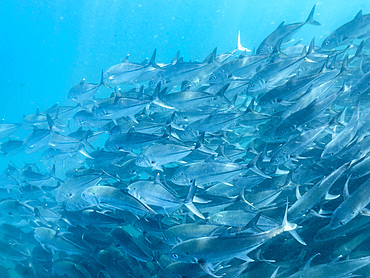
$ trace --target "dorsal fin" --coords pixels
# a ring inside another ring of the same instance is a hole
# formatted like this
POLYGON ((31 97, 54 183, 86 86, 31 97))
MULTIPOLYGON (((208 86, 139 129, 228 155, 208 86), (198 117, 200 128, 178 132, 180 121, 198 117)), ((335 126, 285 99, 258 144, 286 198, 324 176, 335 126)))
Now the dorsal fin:
POLYGON ((79 84, 80 84, 80 86, 84 85, 85 81, 85 79, 82 79, 79 84))
POLYGON ((356 15, 354 18, 355 19, 359 19, 363 16, 362 12, 362 8, 356 15))
POLYGON ((47 120, 50 130, 52 130, 53 126, 54 126, 54 122, 53 121, 49 115, 50 114, 46 114, 47 120))
POLYGON ((344 72, 349 71, 348 64, 348 54, 347 54, 344 59, 342 63, 342 64, 339 74, 338 72, 338 76, 342 74, 344 72))
POLYGON ((160 91, 157 96, 158 99, 163 99, 166 94, 166 92, 168 88, 166 87, 160 91))
POLYGON ((121 96, 117 93, 114 99, 114 104, 115 104, 119 101, 120 97, 121 96))
POLYGON ((312 54, 314 50, 315 38, 316 37, 313 37, 310 43, 310 45, 308 50, 306 56, 312 54))
POLYGON ((329 59, 329 55, 326 60, 325 60, 318 73, 324 73, 326 72, 329 59))
POLYGON ((277 28, 277 29, 283 26, 284 26, 285 21, 282 21, 277 28))
POLYGON ((154 99, 158 98, 161 86, 161 82, 158 82, 156 86, 152 95, 152 99, 154 99))
POLYGON ((312 261, 316 256, 320 255, 320 253, 316 253, 318 254, 313 255, 306 263, 304 267, 304 269, 306 269, 310 268, 310 265, 312 261))
POLYGON ((337 58, 337 53, 336 53, 333 58, 333 59, 330 64, 329 67, 329 68, 334 69, 335 69, 335 66, 337 58))
POLYGON ((180 50, 178 50, 175 55, 171 62, 172 66, 173 65, 177 63, 179 58, 180 50))
POLYGON ((140 65, 144 65, 143 66, 147 64, 148 60, 148 58, 145 58, 140 64, 140 65))
POLYGON ((155 61, 156 55, 156 48, 153 52, 152 56, 150 60, 149 65, 157 69, 162 69, 161 67, 157 65, 155 61))
POLYGON ((128 63, 129 61, 129 54, 127 54, 127 56, 123 59, 122 63, 128 63))
POLYGON ((215 47, 213 51, 204 59, 203 63, 211 63, 215 60, 217 49, 217 47, 215 47))

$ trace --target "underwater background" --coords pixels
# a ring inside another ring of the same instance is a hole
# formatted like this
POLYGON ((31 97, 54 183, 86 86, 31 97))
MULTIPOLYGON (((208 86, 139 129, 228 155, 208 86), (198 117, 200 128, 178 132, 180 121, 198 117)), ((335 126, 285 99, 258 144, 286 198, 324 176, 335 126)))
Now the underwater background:
POLYGON ((226 1, 212 0, 192 1, 112 1, 81 1, 63 0, 19 1, 1 0, 0 5, 0 18, 2 22, 0 52, 1 73, 0 78, 0 119, 4 119, 8 122, 20 122, 24 115, 34 113, 38 105, 42 110, 56 103, 66 104, 68 90, 84 78, 89 82, 99 83, 101 70, 120 62, 129 54, 132 61, 141 61, 152 54, 153 50, 157 48, 157 61, 170 62, 178 49, 187 60, 202 60, 217 46, 219 54, 230 51, 236 47, 238 30, 240 30, 242 45, 252 50, 284 20, 288 23, 304 21, 312 6, 316 4, 315 19, 321 23, 320 27, 308 25, 301 29, 295 37, 303 39, 307 45, 314 35, 318 45, 337 27, 352 19, 361 8, 365 14, 370 11, 370 3, 365 0, 346 1, 342 0, 312 1, 226 1), (10 104, 17 104, 16 109, 10 104))
MULTIPOLYGON (((238 31, 240 31, 242 45, 250 49, 257 48, 263 39, 278 27, 282 20, 288 23, 304 21, 312 7, 316 4, 315 18, 322 26, 307 25, 294 35, 296 41, 302 40, 303 44, 308 45, 314 35, 317 47, 336 28, 349 21, 362 9, 364 14, 370 13, 370 2, 365 0, 349 0, 306 1, 282 0, 250 1, 246 0, 224 1, 216 0, 164 1, 84 0, 80 1, 60 0, 20 1, 0 0, 0 39, 0 119, 7 123, 20 123, 25 115, 34 114, 38 106, 42 112, 56 103, 63 105, 76 105, 66 97, 71 87, 77 84, 83 79, 92 83, 99 83, 101 71, 121 62, 129 53, 131 61, 139 62, 151 56, 154 49, 157 49, 156 62, 170 63, 178 49, 186 61, 202 61, 217 46, 217 54, 231 51, 236 48, 238 31)), ((20 166, 25 163, 32 163, 39 158, 40 154, 27 154, 23 153, 11 156, 0 156, 0 173, 12 162, 20 166)), ((112 90, 101 86, 96 97, 108 97, 112 90)))

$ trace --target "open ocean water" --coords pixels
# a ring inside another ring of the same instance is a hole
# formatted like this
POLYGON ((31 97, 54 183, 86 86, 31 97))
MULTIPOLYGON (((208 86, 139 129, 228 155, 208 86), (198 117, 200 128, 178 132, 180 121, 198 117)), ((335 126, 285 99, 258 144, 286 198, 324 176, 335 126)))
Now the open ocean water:
POLYGON ((0 139, 3 147, 0 156, 0 275, 4 277, 328 277, 370 277, 370 235, 369 136, 370 2, 365 0, 287 1, 208 1, 128 1, 110 0, 72 1, 68 0, 12 1, 0 0, 0 69, 0 139), (313 19, 322 25, 304 24, 290 37, 281 37, 268 53, 255 53, 261 42, 285 20, 285 24, 304 23, 315 4, 313 19), (270 91, 300 76, 313 78, 301 80, 304 91, 293 95, 282 87, 283 100, 265 104, 261 99, 270 91), (122 62, 128 54, 130 62, 150 77, 140 79, 140 74, 126 82, 114 81, 121 73, 110 73, 111 67, 122 62), (94 96, 81 102, 73 100, 68 92, 84 78, 87 83, 100 84, 102 71, 106 73, 94 96), (364 26, 350 25, 341 35, 344 42, 329 48, 322 43, 337 28, 352 20, 362 9, 364 26), (232 65, 220 73, 220 67, 237 58, 261 57, 259 61, 250 59, 238 69, 250 63, 261 63, 241 73, 232 65), (193 97, 171 98, 188 81, 191 91, 202 93, 203 102, 189 102, 193 97), (239 30, 241 46, 253 51, 244 53, 239 49, 227 59, 218 55, 232 52, 237 47, 239 30), (74 118, 81 110, 95 117, 82 123, 74 118), (32 135, 41 130, 47 139, 36 139, 36 151, 31 145, 32 135), (18 141, 19 147, 5 152, 6 142, 18 141), (7 123, 24 123, 7 134, 7 123), (74 107, 72 113, 64 115, 62 106, 74 107), (81 127, 83 132, 72 140, 71 134, 81 127), (183 63, 189 65, 189 71, 174 67, 183 63), (220 74, 222 81, 213 82, 209 77, 220 74), (44 112, 58 102, 59 110, 44 112), (156 48, 155 64, 148 63, 156 48), (231 123, 216 122, 217 116, 231 123), (170 64, 179 49, 180 57, 170 64), (282 220, 287 206, 287 221, 282 220), (314 48, 308 48, 314 36, 314 48), (193 70, 201 64, 205 70, 193 70), (25 116, 36 114, 31 121, 25 116), (247 86, 238 91, 237 85, 247 86))

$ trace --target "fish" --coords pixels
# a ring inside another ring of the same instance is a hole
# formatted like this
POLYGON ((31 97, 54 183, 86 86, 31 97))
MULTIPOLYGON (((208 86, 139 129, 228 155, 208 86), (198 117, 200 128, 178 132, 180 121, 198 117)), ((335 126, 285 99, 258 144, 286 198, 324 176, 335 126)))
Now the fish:
POLYGON ((305 37, 298 32, 305 24, 320 25, 314 18, 315 5, 305 22, 280 25, 251 51, 242 45, 239 33, 237 46, 220 53, 215 47, 207 57, 196 57, 197 48, 187 48, 196 60, 191 60, 177 52, 171 61, 156 61, 156 48, 150 59, 139 62, 126 57, 122 63, 109 65, 102 71, 100 83, 90 83, 88 74, 79 84, 72 83, 79 77, 69 76, 72 82, 57 103, 51 105, 33 100, 37 111, 15 121, 4 114, 0 127, 0 152, 4 168, 0 173, 0 257, 7 261, 0 273, 25 277, 194 277, 367 277, 369 268, 369 182, 370 168, 369 49, 368 14, 359 13, 356 18, 334 31, 327 46, 322 29, 318 27, 308 28, 305 37), (308 45, 306 39, 314 37, 308 45))
POLYGON ((63 251, 70 254, 81 254, 87 251, 84 247, 81 246, 67 238, 62 234, 58 233, 52 229, 43 227, 39 227, 34 230, 34 236, 35 240, 39 242, 43 247, 45 249, 53 250, 58 251, 63 251))
POLYGON ((341 226, 345 225, 349 222, 361 212, 370 202, 370 179, 367 179, 362 185, 357 188, 355 192, 351 195, 349 195, 348 190, 348 181, 345 185, 345 189, 347 196, 345 196, 346 199, 335 209, 331 216, 331 219, 329 225, 332 230, 339 228, 341 226))
MULTIPOLYGON (((284 219, 281 225, 268 231, 239 237, 232 236, 228 237, 204 237, 187 240, 176 245, 170 250, 170 255, 173 260, 191 263, 197 263, 201 265, 202 269, 209 273, 213 273, 207 264, 220 262, 234 258, 238 258, 248 262, 253 261, 246 255, 268 241, 285 231, 290 231, 295 229, 297 225, 287 222, 287 214, 285 214, 284 219), (228 252, 224 252, 226 248, 228 252)), ((256 221, 255 217, 252 221, 256 221)), ((258 215, 257 220, 260 215, 258 215)))
POLYGON ((264 39, 255 52, 260 55, 265 54, 270 54, 278 43, 283 43, 289 41, 293 34, 306 24, 317 25, 321 25, 320 23, 313 19, 313 13, 314 15, 316 5, 314 5, 310 12, 308 17, 305 22, 298 23, 294 23, 285 25, 285 21, 282 22, 275 31, 274 31, 264 39))
POLYGON ((333 262, 328 264, 322 264, 311 267, 307 267, 306 269, 298 271, 294 274, 289 276, 290 278, 301 277, 312 277, 313 274, 317 277, 321 276, 330 277, 337 277, 338 273, 345 275, 355 272, 356 270, 365 266, 369 264, 369 257, 364 257, 357 259, 351 259, 337 262, 333 262))
POLYGON ((108 186, 92 186, 85 189, 81 194, 82 199, 93 205, 114 210, 126 210, 131 212, 136 215, 154 215, 157 213, 147 205, 141 202, 137 199, 129 194, 114 187, 108 186))
POLYGON ((104 84, 103 73, 103 71, 101 75, 101 80, 99 84, 87 83, 84 78, 79 84, 72 87, 69 91, 67 97, 73 101, 83 106, 91 102, 97 91, 100 86, 104 84))
POLYGON ((355 39, 364 39, 369 37, 370 33, 370 14, 363 15, 361 9, 352 20, 344 24, 331 33, 323 42, 321 47, 325 49, 334 48, 351 43, 355 39))
POLYGON ((103 74, 102 79, 102 83, 108 86, 112 86, 126 84, 130 84, 151 79, 151 76, 155 75, 157 71, 162 69, 155 63, 156 51, 155 49, 148 64, 129 63, 128 56, 124 59, 122 63, 112 66, 107 70, 103 74))

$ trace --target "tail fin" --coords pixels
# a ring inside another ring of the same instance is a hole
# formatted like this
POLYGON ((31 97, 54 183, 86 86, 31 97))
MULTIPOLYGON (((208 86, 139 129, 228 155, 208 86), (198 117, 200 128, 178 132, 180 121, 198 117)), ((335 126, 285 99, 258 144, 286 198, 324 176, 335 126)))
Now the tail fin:
POLYGON ((320 23, 313 19, 313 15, 315 11, 315 6, 317 5, 314 5, 306 21, 305 20, 305 24, 317 25, 321 25, 320 23))
POLYGON ((193 200, 195 195, 196 187, 195 183, 195 179, 194 179, 190 187, 189 192, 184 202, 184 205, 193 213, 199 217, 203 219, 205 219, 204 215, 197 209, 193 203, 193 200))
POLYGON ((221 99, 223 99, 227 104, 232 105, 232 104, 228 98, 226 98, 226 96, 224 94, 227 90, 230 85, 230 83, 227 83, 225 86, 220 89, 221 90, 216 93, 216 98, 221 99))
POLYGON ((295 230, 297 228, 297 224, 288 222, 288 215, 287 217, 288 209, 288 201, 287 199, 285 212, 284 217, 281 226, 282 227, 284 231, 288 231, 299 243, 303 245, 307 245, 304 241, 295 230))
POLYGON ((281 226, 283 227, 284 231, 291 231, 296 229, 297 225, 298 224, 288 222, 288 216, 287 218, 288 208, 288 201, 287 199, 285 212, 284 216, 281 226))
POLYGON ((241 44, 240 37, 240 29, 238 33, 238 39, 237 48, 240 52, 241 51, 251 52, 251 50, 242 46, 241 44))

